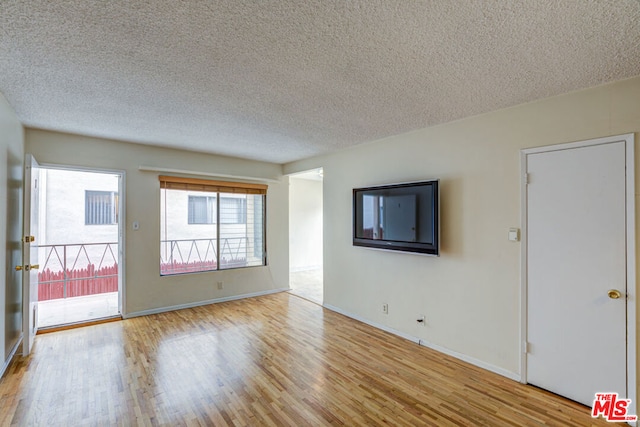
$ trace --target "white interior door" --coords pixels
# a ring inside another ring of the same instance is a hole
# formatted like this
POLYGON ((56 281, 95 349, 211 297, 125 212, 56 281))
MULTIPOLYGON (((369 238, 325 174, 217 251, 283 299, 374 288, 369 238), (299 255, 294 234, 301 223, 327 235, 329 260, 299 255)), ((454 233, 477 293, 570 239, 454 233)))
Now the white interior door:
POLYGON ((37 331, 38 301, 38 235, 39 192, 40 170, 38 163, 32 155, 27 154, 25 159, 24 202, 23 270, 23 355, 28 355, 31 351, 37 331))
POLYGON ((527 342, 526 369, 528 382, 587 405, 591 407, 596 392, 618 392, 620 396, 627 396, 626 290, 626 162, 624 141, 575 148, 526 154, 526 166, 528 175, 527 196, 527 342))

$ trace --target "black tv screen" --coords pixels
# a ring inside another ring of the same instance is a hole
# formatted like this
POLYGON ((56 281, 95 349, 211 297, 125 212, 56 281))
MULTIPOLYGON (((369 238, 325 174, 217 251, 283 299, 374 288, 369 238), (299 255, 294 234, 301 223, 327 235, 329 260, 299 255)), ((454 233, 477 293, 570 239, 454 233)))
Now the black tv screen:
POLYGON ((439 256, 439 180, 414 182, 353 189, 353 245, 380 249, 413 252, 439 256))

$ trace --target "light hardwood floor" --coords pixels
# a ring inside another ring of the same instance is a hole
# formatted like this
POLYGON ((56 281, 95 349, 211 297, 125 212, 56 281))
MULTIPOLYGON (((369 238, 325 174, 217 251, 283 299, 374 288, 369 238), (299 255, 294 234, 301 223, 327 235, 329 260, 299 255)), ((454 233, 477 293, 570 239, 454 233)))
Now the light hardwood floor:
POLYGON ((610 425, 590 417, 588 408, 538 389, 509 380, 324 309, 318 305, 288 293, 212 305, 41 335, 37 336, 33 355, 15 361, 0 382, 0 425, 96 425, 226 425, 249 426, 397 425, 404 426, 491 425, 610 425))

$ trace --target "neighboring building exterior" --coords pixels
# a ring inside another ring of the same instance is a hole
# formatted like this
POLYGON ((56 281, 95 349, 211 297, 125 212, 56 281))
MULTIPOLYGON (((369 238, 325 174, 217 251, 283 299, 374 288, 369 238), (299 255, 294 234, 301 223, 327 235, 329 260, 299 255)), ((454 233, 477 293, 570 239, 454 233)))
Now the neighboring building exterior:
POLYGON ((173 190, 161 190, 161 248, 162 274, 222 268, 230 268, 263 264, 264 253, 263 248, 264 239, 263 230, 263 196, 259 195, 205 192, 173 190), (176 264, 169 269, 169 263, 176 264), (218 250, 220 254, 218 267, 218 250), (216 212, 220 206, 220 213, 216 212))
POLYGON ((118 291, 118 267, 119 175, 91 172, 44 168, 40 170, 39 189, 39 226, 37 238, 39 249, 39 300, 45 300, 118 291))
POLYGON ((39 224, 40 244, 51 245, 87 243, 96 243, 117 242, 118 226, 118 198, 119 176, 111 174, 55 169, 42 169, 40 176, 40 219, 39 224))

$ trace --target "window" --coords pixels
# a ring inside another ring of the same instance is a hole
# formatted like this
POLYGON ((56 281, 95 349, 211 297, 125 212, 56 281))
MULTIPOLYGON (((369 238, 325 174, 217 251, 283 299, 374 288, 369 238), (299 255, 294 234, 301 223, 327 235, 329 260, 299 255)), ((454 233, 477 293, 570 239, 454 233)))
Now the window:
POLYGON ((166 275, 266 265, 265 230, 266 185, 224 182, 174 177, 160 176, 161 198, 161 275, 166 275))
POLYGON ((190 195, 188 198, 188 224, 216 224, 216 196, 196 196, 190 195))
POLYGON ((112 225, 118 223, 118 193, 109 191, 87 191, 85 193, 85 225, 112 225))
POLYGON ((220 202, 220 220, 221 224, 246 224, 246 198, 242 197, 221 197, 220 202))
MULTIPOLYGON (((188 200, 188 224, 215 224, 217 221, 217 196, 199 196, 189 195, 188 200)), ((243 195, 242 197, 220 197, 220 220, 221 224, 246 224, 246 199, 243 195)))

